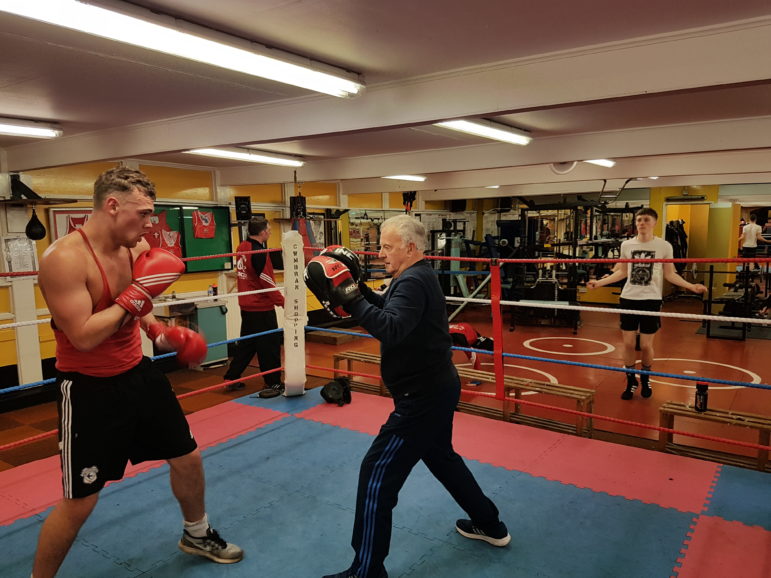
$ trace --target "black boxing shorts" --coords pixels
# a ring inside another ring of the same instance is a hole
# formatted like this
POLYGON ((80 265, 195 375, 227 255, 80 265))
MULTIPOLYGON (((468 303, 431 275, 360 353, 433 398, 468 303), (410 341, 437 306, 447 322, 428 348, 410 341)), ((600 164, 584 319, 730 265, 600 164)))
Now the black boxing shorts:
POLYGON ((151 460, 167 460, 188 454, 197 447, 186 419, 168 379, 146 357, 139 364, 129 371, 110 377, 94 377, 72 372, 60 372, 57 378, 59 418, 59 440, 62 468, 62 480, 65 498, 82 498, 100 491, 107 481, 122 479, 127 462, 134 464, 151 460))

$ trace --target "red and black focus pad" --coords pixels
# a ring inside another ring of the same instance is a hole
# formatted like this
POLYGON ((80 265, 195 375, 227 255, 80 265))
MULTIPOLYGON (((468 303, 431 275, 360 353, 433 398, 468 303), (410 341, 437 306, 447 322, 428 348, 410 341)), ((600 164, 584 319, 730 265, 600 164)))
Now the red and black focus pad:
POLYGON ((325 255, 321 255, 311 259, 305 269, 304 277, 306 284, 322 305, 335 318, 345 318, 350 316, 343 308, 348 304, 362 298, 358 286, 347 267, 339 260, 325 255))
POLYGON ((320 255, 332 257, 342 262, 349 270, 353 279, 357 284, 363 280, 363 272, 358 255, 348 248, 340 245, 330 245, 321 251, 320 255))
POLYGON ((479 335, 473 327, 468 323, 463 322, 461 323, 449 323, 449 331, 454 345, 461 347, 473 348, 479 335))

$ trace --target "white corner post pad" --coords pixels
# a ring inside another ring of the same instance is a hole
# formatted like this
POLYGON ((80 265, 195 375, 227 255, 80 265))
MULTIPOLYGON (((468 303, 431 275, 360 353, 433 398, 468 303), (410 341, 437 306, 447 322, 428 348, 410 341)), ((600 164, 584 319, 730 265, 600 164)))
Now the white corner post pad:
POLYGON ((304 280, 304 274, 305 264, 302 237, 299 232, 292 230, 284 233, 282 237, 282 248, 284 267, 284 279, 285 299, 283 332, 284 344, 284 380, 285 390, 284 395, 288 397, 301 395, 305 393, 306 374, 305 359, 305 328, 307 321, 306 288, 304 280))

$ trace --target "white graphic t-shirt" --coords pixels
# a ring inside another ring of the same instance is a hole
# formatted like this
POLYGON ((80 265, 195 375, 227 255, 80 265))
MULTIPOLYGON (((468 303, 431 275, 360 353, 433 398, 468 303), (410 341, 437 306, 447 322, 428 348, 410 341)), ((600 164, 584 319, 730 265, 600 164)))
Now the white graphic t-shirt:
MULTIPOLYGON (((636 300, 661 300, 663 293, 663 263, 627 263, 627 279, 621 294, 621 298, 636 300)), ((673 257, 673 249, 671 244, 663 239, 656 237, 647 242, 641 242, 635 237, 622 243, 620 249, 620 255, 622 259, 665 259, 673 257)))

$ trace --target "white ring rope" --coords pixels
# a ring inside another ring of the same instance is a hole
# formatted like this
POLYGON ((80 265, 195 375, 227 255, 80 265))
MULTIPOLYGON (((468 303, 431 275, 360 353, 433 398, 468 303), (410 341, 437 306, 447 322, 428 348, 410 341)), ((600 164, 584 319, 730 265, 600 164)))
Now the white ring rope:
MULTIPOLYGON (((499 305, 507 305, 521 307, 530 307, 548 309, 557 309, 581 311, 590 311, 620 314, 628 314, 666 317, 704 321, 750 323, 765 326, 771 326, 771 320, 767 319, 713 315, 678 313, 657 312, 632 310, 616 308, 563 305, 555 303, 551 304, 547 302, 537 303, 501 300, 499 305)), ((489 305, 493 302, 489 299, 446 297, 447 301, 472 303, 489 305)))
MULTIPOLYGON (((226 294, 213 295, 184 299, 166 299, 160 302, 154 302, 153 307, 189 304, 206 301, 214 301, 222 298, 237 297, 243 295, 248 295, 278 291, 283 291, 283 287, 275 287, 266 289, 246 291, 226 294)), ((28 326, 49 323, 52 319, 49 317, 32 321, 16 322, 5 324, 0 324, 0 330, 12 329, 18 327, 28 326)))

